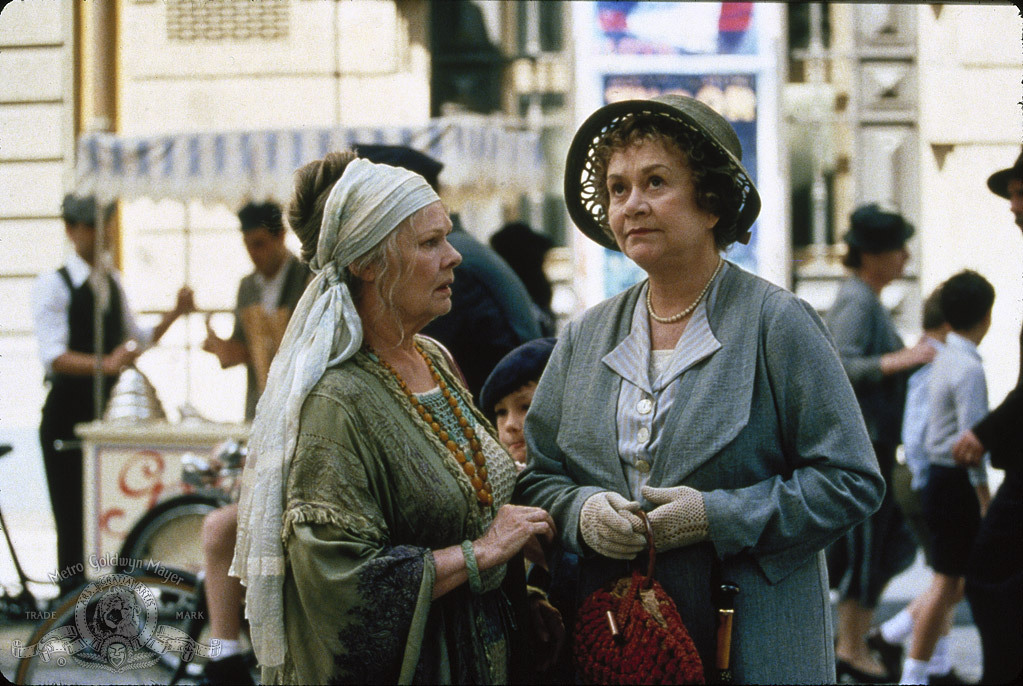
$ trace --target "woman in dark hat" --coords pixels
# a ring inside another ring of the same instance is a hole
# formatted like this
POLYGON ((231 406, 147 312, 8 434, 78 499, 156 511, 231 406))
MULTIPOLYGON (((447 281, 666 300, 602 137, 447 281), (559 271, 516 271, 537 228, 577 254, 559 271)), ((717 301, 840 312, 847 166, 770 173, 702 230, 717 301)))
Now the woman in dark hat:
POLYGON ((555 246, 550 238, 534 231, 524 222, 509 222, 491 236, 490 245, 509 265, 522 281, 530 295, 544 336, 552 336, 555 332, 555 317, 551 309, 553 290, 544 270, 544 263, 547 253, 555 246))
POLYGON ((840 676, 845 673, 858 682, 883 682, 899 679, 869 652, 867 639, 876 606, 888 581, 911 564, 915 555, 915 543, 894 499, 891 476, 900 437, 908 373, 933 359, 936 350, 923 338, 914 347, 905 347, 879 297, 884 287, 901 276, 909 255, 905 245, 915 230, 903 217, 871 203, 854 210, 845 240, 848 248, 843 264, 851 270, 825 320, 835 340, 842 362, 855 391, 880 468, 888 487, 880 508, 866 523, 853 529, 827 551, 832 583, 839 591, 836 657, 840 676))
POLYGON ((583 233, 603 246, 621 251, 645 271, 649 278, 590 310, 563 330, 537 389, 525 426, 529 462, 518 483, 519 497, 552 513, 564 548, 581 555, 579 600, 624 572, 646 543, 638 510, 648 511, 658 555, 656 578, 674 599, 707 671, 714 665, 717 623, 711 592, 723 578, 739 585, 730 665, 739 683, 830 683, 835 678, 824 547, 875 510, 884 490, 852 390, 823 326, 811 307, 790 293, 722 259, 721 252, 736 241, 747 242, 761 203, 756 188, 741 162, 741 145, 729 124, 710 108, 687 96, 667 95, 650 100, 618 102, 601 108, 584 122, 569 149, 564 190, 569 212, 583 233))

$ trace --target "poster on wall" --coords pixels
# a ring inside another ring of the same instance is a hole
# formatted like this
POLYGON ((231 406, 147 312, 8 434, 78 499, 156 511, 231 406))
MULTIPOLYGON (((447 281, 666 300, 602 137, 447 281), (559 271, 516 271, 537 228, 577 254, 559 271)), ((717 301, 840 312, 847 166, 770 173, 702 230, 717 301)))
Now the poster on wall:
MULTIPOLYGON (((601 0, 594 3, 577 3, 573 20, 576 40, 576 114, 579 122, 600 106, 627 99, 646 99, 675 92, 699 99, 723 116, 734 127, 743 149, 743 163, 763 196, 782 197, 778 175, 760 173, 777 165, 777 61, 775 49, 782 24, 781 10, 771 4, 748 2, 659 2, 601 0)), ((763 212, 754 225, 750 245, 734 244, 725 257, 748 271, 771 277, 786 273, 778 243, 784 231, 784 216, 776 212, 763 212), (764 263, 763 254, 771 254, 770 263, 764 263)), ((645 274, 622 254, 608 249, 584 247, 583 251, 593 250, 595 271, 587 284, 607 298, 645 278, 645 274)))
POLYGON ((607 55, 683 55, 706 54, 754 54, 757 50, 756 32, 753 25, 754 9, 752 2, 653 2, 638 0, 601 0, 596 3, 597 20, 596 24, 598 52, 607 55))

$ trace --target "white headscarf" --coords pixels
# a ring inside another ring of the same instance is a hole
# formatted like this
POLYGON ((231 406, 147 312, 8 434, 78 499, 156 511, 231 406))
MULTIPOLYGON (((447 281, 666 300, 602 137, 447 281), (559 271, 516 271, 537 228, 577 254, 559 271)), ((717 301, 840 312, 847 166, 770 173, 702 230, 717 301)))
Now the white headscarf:
POLYGON ((362 345, 363 328, 347 285, 341 279, 342 271, 388 236, 405 218, 440 199, 422 177, 407 170, 356 159, 348 164, 326 201, 316 254, 309 264, 315 275, 296 307, 269 372, 267 384, 259 402, 250 437, 238 513, 238 534, 231 571, 246 587, 246 615, 249 621, 251 640, 258 661, 264 669, 276 670, 282 666, 286 650, 283 609, 284 554, 281 535, 285 483, 297 440, 300 411, 306 396, 327 369, 352 357, 362 345))

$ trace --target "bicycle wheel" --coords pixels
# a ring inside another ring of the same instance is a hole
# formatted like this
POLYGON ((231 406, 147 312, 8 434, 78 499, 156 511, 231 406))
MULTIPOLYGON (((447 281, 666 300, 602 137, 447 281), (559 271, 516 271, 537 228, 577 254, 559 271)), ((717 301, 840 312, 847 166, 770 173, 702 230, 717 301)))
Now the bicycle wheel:
POLYGON ((14 643, 15 656, 20 658, 15 677, 16 684, 67 683, 127 684, 150 683, 169 683, 182 660, 188 662, 207 653, 208 647, 189 638, 188 630, 198 634, 201 628, 195 621, 200 600, 195 577, 185 572, 165 569, 166 576, 156 576, 150 573, 113 574, 85 584, 60 599, 51 615, 38 625, 24 645, 14 643))
MULTIPOLYGON (((183 570, 195 575, 203 568, 202 539, 202 523, 205 516, 222 505, 222 501, 212 496, 197 494, 175 496, 159 504, 143 516, 130 531, 121 549, 120 557, 145 562, 145 568, 152 569, 160 563, 167 568, 183 570)), ((125 571, 125 565, 119 565, 116 571, 125 571)))

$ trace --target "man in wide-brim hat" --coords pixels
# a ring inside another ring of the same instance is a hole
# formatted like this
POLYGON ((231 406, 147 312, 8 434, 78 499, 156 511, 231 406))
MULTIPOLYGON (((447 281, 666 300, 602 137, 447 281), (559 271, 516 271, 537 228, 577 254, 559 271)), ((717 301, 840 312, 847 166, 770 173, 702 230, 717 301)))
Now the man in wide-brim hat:
POLYGON ((987 182, 988 188, 997 195, 1010 200, 1010 208, 1014 215, 1016 224, 1023 229, 1023 149, 1020 155, 1011 167, 997 171, 990 176, 987 182))
MULTIPOLYGON (((981 683, 1005 683, 1017 679, 1023 666, 1023 636, 1018 629, 1023 623, 1023 554, 1019 534, 1023 521, 1023 424, 1020 420, 1023 415, 1023 329, 1020 335, 1020 372, 1016 386, 1001 403, 973 428, 964 432, 953 447, 953 455, 958 463, 969 466, 979 464, 985 452, 989 452, 991 466, 1005 470, 1005 478, 989 506, 976 539, 966 577, 966 593, 974 620, 981 637, 984 667, 981 683)), ((1023 150, 1012 167, 997 171, 988 178, 987 185, 993 193, 1009 200, 1016 224, 1023 230, 1023 150)))

